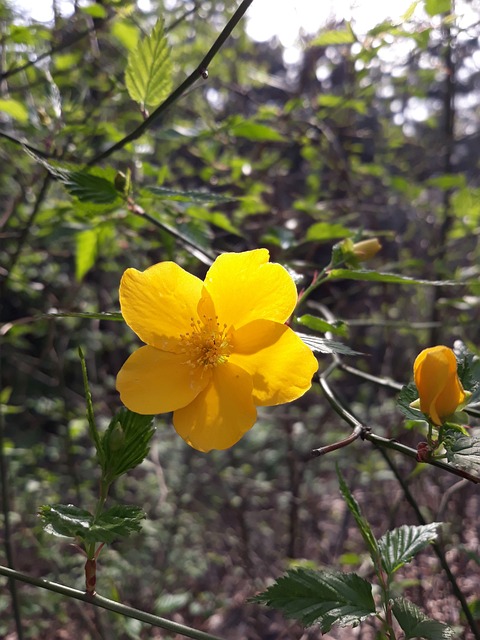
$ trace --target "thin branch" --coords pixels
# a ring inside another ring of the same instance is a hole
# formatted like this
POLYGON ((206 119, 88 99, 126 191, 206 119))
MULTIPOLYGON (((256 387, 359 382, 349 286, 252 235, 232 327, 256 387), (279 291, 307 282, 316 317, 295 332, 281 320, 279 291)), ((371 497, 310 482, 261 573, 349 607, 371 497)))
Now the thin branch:
POLYGON ((0 574, 14 580, 18 580, 36 587, 43 588, 80 601, 117 613, 126 617, 136 619, 147 624, 167 630, 195 640, 222 640, 222 638, 192 628, 182 624, 173 622, 164 618, 148 613, 98 595, 89 596, 84 592, 56 583, 40 578, 35 578, 3 566, 0 566, 0 574))
POLYGON ((138 138, 151 127, 154 122, 160 121, 165 114, 198 79, 208 77, 208 67, 234 29, 246 12, 254 0, 243 0, 218 37, 210 49, 197 67, 166 99, 159 107, 153 111, 151 115, 129 134, 106 150, 93 158, 87 164, 88 167, 94 165, 110 156, 117 151, 123 148, 130 142, 138 138))

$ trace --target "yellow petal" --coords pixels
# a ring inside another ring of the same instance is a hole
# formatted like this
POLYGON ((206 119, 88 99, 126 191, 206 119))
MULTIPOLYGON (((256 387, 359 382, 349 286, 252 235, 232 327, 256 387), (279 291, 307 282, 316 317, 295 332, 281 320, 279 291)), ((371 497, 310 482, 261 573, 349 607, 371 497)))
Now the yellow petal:
POLYGON ((230 357, 229 361, 241 367, 251 375, 253 380, 253 394, 255 405, 270 406, 292 401, 300 397, 311 387, 312 377, 318 368, 318 363, 311 350, 290 328, 285 325, 265 320, 257 320, 237 330, 234 336, 234 350, 230 357))
POLYGON ((443 424, 445 418, 452 414, 465 399, 465 393, 457 375, 457 364, 455 356, 452 350, 445 346, 439 345, 422 351, 417 357, 414 363, 414 377, 419 395, 421 411, 429 416, 436 426, 443 424))
POLYGON ((159 349, 171 351, 178 351, 179 336, 190 331, 192 319, 197 320, 197 307, 202 291, 202 281, 190 274, 173 262, 161 262, 142 272, 132 268, 127 269, 123 275, 120 286, 120 303, 123 316, 126 322, 142 341, 159 349))
POLYGON ((197 450, 207 452, 213 449, 226 449, 233 445, 252 427, 256 420, 256 411, 252 398, 252 384, 251 377, 241 369, 229 362, 218 366, 214 369, 211 382, 189 405, 182 409, 175 411, 173 421, 176 431, 186 442, 197 450))
MULTIPOLYGON (((297 302, 297 293, 295 284, 289 274, 281 265, 268 262, 269 254, 265 248, 239 253, 226 253, 218 257, 207 273, 205 280, 205 288, 212 300, 220 323, 237 328, 253 320, 263 318, 284 323, 292 312, 297 302)), ((206 309, 199 308, 200 315, 212 313, 207 300, 203 300, 206 309)))
POLYGON ((198 368, 194 368, 185 364, 185 356, 167 352, 148 346, 144 346, 135 351, 127 360, 117 375, 116 387, 125 406, 132 411, 145 415, 169 412, 188 405, 207 385, 211 377, 209 372, 198 368))

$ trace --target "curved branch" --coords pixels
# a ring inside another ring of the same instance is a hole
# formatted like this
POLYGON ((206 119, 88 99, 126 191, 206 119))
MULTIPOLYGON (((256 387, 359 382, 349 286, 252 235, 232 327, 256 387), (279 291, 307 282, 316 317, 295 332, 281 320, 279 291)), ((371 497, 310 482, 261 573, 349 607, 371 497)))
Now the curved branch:
POLYGON ((39 578, 35 578, 0 565, 0 575, 6 576, 10 579, 16 580, 66 596, 117 613, 126 617, 132 618, 153 626, 165 629, 174 633, 196 640, 222 640, 221 638, 166 619, 134 608, 98 595, 90 596, 83 592, 63 585, 39 578))

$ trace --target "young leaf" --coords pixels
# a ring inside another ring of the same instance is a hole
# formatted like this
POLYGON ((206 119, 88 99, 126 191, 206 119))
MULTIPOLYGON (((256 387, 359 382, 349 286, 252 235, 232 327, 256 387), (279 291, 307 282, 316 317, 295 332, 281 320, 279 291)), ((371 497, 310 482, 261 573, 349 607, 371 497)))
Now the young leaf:
POLYGON ((391 575, 401 567, 408 562, 421 550, 436 539, 438 535, 438 528, 441 523, 431 523, 431 524, 420 526, 411 526, 405 525, 388 532, 378 540, 378 544, 381 556, 382 565, 388 575, 391 575))
POLYGON ((126 87, 131 98, 143 106, 150 107, 156 107, 169 95, 172 85, 172 64, 167 40, 164 34, 164 22, 160 18, 150 35, 142 39, 135 49, 130 52, 125 75, 126 87))
POLYGON ((315 571, 301 568, 288 571, 286 575, 279 579, 265 591, 252 598, 253 602, 262 603, 281 610, 286 617, 296 619, 306 626, 316 623, 320 625, 322 632, 328 632, 333 624, 346 625, 357 625, 366 617, 375 613, 375 605, 372 594, 372 585, 356 574, 352 573, 321 571, 315 571))
POLYGON ((408 600, 403 598, 398 598, 393 601, 392 611, 405 635, 405 640, 416 638, 424 638, 428 640, 449 640, 455 637, 453 630, 446 625, 429 618, 414 604, 408 600))
POLYGON ((138 414, 123 408, 113 417, 101 440, 101 447, 103 459, 102 468, 106 481, 111 482, 116 478, 137 466, 142 462, 149 452, 151 438, 155 430, 152 416, 138 414))
POLYGON ((54 505, 44 505, 40 507, 39 513, 46 531, 55 535, 84 539, 90 528, 93 521, 93 515, 89 512, 70 504, 68 505, 56 504, 54 505))
POLYGON ((368 548, 371 558, 378 572, 380 568, 379 566, 380 560, 380 550, 376 539, 368 522, 363 515, 357 502, 351 493, 345 480, 338 467, 337 468, 337 474, 339 481, 340 489, 349 509, 355 520, 361 534, 368 548))
POLYGON ((145 519, 145 514, 142 509, 136 506, 127 506, 117 505, 102 513, 92 524, 87 539, 88 542, 101 542, 110 543, 116 539, 129 536, 133 533, 138 532, 141 528, 141 520, 145 519))
POLYGON ((95 263, 98 251, 98 234, 97 229, 93 228, 94 229, 87 229, 76 234, 75 241, 75 274, 77 282, 81 282, 86 273, 90 270, 95 263))
POLYGON ((331 332, 338 335, 345 336, 347 332, 347 328, 344 322, 340 321, 337 321, 333 324, 328 322, 323 319, 316 317, 310 314, 305 314, 295 319, 297 323, 305 326, 315 331, 324 332, 331 332))

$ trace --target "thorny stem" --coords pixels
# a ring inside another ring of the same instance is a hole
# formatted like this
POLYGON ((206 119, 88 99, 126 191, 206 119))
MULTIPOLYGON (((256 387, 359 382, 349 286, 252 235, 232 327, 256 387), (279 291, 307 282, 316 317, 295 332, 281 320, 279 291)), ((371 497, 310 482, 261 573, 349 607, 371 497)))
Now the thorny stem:
POLYGON ((214 43, 195 70, 175 89, 157 109, 135 129, 119 141, 103 152, 91 159, 86 166, 92 166, 110 156, 117 151, 123 148, 129 143, 137 139, 146 131, 151 127, 154 122, 158 122, 165 114, 183 95, 198 79, 208 77, 208 67, 212 61, 250 6, 254 0, 243 0, 214 43))
POLYGON ((83 592, 63 585, 39 578, 35 578, 3 566, 0 566, 0 574, 13 580, 17 580, 38 587, 72 598, 76 599, 130 618, 136 619, 144 623, 196 640, 223 640, 221 638, 166 619, 134 608, 98 595, 91 596, 83 592))

